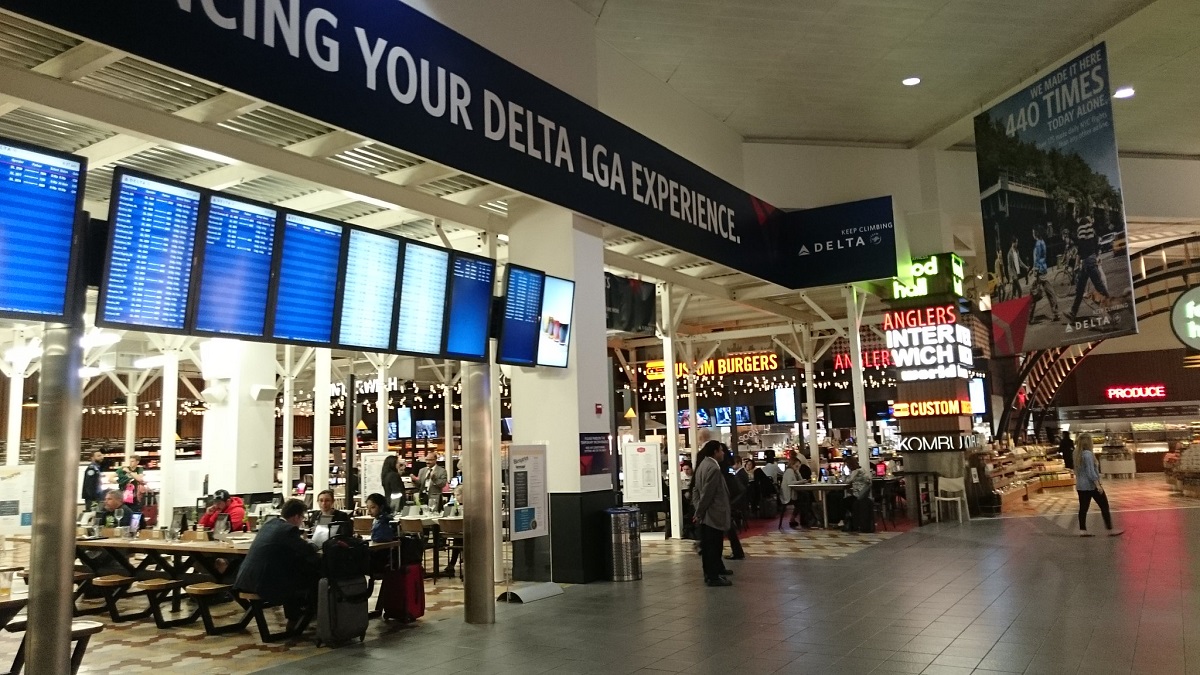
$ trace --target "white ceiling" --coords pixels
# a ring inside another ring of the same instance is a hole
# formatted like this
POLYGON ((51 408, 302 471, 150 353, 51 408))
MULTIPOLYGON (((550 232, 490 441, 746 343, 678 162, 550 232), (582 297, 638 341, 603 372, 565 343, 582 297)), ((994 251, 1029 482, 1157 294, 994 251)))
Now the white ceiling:
MULTIPOLYGON (((1075 53, 1097 38, 1108 40, 1114 82, 1135 85, 1139 95, 1118 107, 1117 128, 1123 151, 1200 155, 1200 87, 1195 85, 1195 73, 1200 71, 1200 3, 1195 0, 762 0, 572 0, 594 17, 599 38, 748 139, 775 139, 912 146, 970 115, 1048 66, 1075 53), (918 87, 903 87, 900 80, 914 74, 924 79, 918 87)), ((969 127, 957 138, 946 139, 949 145, 971 141, 969 127)))

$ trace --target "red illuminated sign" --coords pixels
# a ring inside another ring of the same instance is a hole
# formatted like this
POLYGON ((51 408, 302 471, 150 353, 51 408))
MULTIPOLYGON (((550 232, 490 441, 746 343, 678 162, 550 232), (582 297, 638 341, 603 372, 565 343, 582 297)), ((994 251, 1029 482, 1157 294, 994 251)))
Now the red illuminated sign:
POLYGON ((1165 385, 1140 385, 1136 386, 1114 386, 1106 389, 1105 395, 1108 400, 1115 401, 1125 401, 1155 399, 1163 399, 1167 398, 1167 390, 1165 385))
POLYGON ((954 324, 958 322, 958 313, 953 305, 946 305, 916 309, 885 312, 883 322, 883 330, 888 331, 954 324))
MULTIPOLYGON (((880 350, 866 350, 862 352, 862 366, 867 369, 872 368, 890 368, 893 364, 890 351, 885 349, 880 350)), ((851 356, 847 353, 839 353, 834 354, 834 370, 838 371, 851 369, 852 365, 851 356)))

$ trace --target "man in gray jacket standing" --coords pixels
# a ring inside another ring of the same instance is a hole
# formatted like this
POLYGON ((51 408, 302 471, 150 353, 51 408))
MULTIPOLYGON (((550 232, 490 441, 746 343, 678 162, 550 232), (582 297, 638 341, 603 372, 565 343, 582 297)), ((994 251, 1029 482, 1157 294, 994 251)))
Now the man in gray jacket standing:
POLYGON ((699 526, 701 552, 705 582, 709 586, 731 586, 731 582, 721 576, 725 568, 721 558, 724 534, 731 526, 731 511, 728 491, 720 463, 713 455, 723 452, 721 442, 713 440, 707 443, 700 449, 701 462, 695 473, 693 487, 695 498, 695 511, 694 522, 699 526))

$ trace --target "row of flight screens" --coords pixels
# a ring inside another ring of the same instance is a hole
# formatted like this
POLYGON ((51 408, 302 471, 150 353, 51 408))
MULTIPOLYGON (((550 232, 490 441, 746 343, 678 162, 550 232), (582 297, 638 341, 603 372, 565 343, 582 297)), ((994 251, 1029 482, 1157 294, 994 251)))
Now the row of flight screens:
MULTIPOLYGON (((495 261, 209 191, 119 168, 113 176, 109 238, 95 324, 107 327, 238 338, 468 360, 486 360, 492 320, 495 261)), ((83 158, 0 140, 0 314, 16 318, 61 319, 67 309, 66 290, 76 263, 71 244, 86 166, 83 158)), ((514 365, 566 367, 575 283, 510 263, 499 323, 498 361, 514 365)))

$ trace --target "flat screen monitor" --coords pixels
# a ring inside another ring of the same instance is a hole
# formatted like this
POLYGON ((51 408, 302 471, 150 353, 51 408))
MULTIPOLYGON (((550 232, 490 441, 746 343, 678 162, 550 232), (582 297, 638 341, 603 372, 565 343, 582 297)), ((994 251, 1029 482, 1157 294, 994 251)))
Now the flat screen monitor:
POLYGON ((509 417, 506 417, 501 419, 501 426, 502 434, 506 435, 511 436, 513 432, 513 418, 509 417))
POLYGON ((184 332, 187 316, 196 233, 203 194, 193 187, 118 169, 114 178, 110 219, 110 233, 106 271, 102 280, 96 323, 100 325, 171 332, 184 332))
POLYGON ((732 414, 736 414, 736 419, 739 426, 749 425, 751 420, 750 411, 748 406, 736 406, 736 413, 733 413, 731 407, 726 406, 714 408, 714 413, 715 425, 719 427, 727 427, 732 425, 732 414))
POLYGON ((976 378, 969 381, 968 385, 969 389, 969 398, 971 402, 972 409, 972 413, 978 415, 986 414, 987 408, 987 396, 983 378, 976 378))
POLYGON ((71 251, 82 197, 82 177, 86 169, 86 159, 0 139, 0 316, 41 321, 65 318, 68 311, 67 303, 68 287, 77 263, 71 251))
POLYGON ((413 429, 412 422, 412 410, 408 407, 396 407, 396 413, 397 439, 407 439, 412 438, 412 433, 413 429))
POLYGON ((398 424, 395 422, 388 422, 388 440, 399 440, 398 429, 398 424))
POLYGON ((448 358, 464 360, 486 360, 487 353, 495 271, 495 262, 489 259, 456 252, 453 256, 450 283, 450 295, 444 355, 448 358))
MULTIPOLYGON (((711 423, 710 418, 706 409, 701 408, 697 409, 698 428, 709 427, 711 423)), ((678 424, 679 428, 690 428, 690 410, 685 409, 678 411, 678 424)))
POLYGON ((277 255, 272 337, 281 341, 323 344, 331 343, 341 247, 344 229, 341 224, 294 214, 285 213, 280 249, 277 255))
POLYGON ((519 366, 533 366, 536 362, 541 308, 545 274, 539 271, 511 264, 507 266, 502 319, 499 340, 498 363, 519 366))
POLYGON ((264 335, 278 212, 267 206, 214 194, 210 199, 204 226, 204 237, 195 323, 196 332, 260 338, 264 335))
POLYGON ((795 388, 787 387, 789 388, 779 388, 774 391, 775 413, 775 421, 778 423, 793 423, 797 422, 796 409, 795 388))
POLYGON ((438 430, 438 426, 436 420, 417 420, 415 423, 415 437, 418 439, 433 439, 439 437, 438 430))
POLYGON ((401 241, 397 238, 360 229, 349 229, 346 249, 345 278, 341 297, 338 345, 386 352, 391 346, 401 241))
POLYGON ((446 304, 449 281, 450 252, 444 249, 406 241, 405 249, 395 350, 405 353, 428 356, 441 355, 446 317, 446 304))
POLYGON ((569 338, 572 316, 575 282, 548 275, 545 278, 541 308, 541 327, 538 340, 537 365, 542 366, 564 368, 568 366, 569 338))

